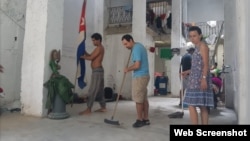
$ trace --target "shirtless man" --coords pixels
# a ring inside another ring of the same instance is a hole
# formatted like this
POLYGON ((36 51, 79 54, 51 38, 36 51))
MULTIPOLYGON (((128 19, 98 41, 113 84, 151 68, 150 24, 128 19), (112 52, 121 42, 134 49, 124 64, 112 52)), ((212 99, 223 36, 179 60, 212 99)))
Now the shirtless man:
POLYGON ((100 109, 96 110, 96 112, 105 112, 106 110, 106 104, 104 96, 104 70, 102 66, 102 63, 104 55, 104 48, 102 44, 102 37, 99 33, 95 33, 91 36, 93 44, 96 47, 92 53, 90 54, 86 52, 79 58, 91 61, 91 66, 92 70, 91 81, 90 86, 88 91, 87 108, 83 111, 78 114, 83 115, 90 114, 95 100, 98 100, 101 107, 100 109))

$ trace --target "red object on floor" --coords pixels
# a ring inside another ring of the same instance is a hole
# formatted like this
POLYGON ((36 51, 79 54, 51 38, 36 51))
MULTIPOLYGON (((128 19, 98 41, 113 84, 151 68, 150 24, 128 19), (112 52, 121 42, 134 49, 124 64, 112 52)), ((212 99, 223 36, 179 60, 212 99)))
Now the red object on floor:
POLYGON ((4 92, 3 91, 3 90, 0 86, 0 93, 4 92))

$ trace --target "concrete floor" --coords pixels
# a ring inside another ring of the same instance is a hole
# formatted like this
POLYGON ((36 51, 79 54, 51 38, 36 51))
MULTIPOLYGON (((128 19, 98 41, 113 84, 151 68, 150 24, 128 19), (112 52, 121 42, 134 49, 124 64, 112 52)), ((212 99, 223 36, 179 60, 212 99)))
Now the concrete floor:
MULTIPOLYGON (((25 116, 17 112, 12 113, 8 112, 4 112, 0 117, 0 141, 72 141, 136 141, 151 141, 155 140, 160 141, 169 141, 169 124, 190 124, 189 117, 189 113, 187 109, 184 109, 184 114, 183 118, 175 119, 170 119, 167 115, 181 110, 178 105, 180 99, 167 96, 156 96, 152 97, 149 97, 150 107, 149 114, 151 122, 151 126, 146 126, 136 129, 131 126, 135 121, 136 116, 135 105, 132 101, 120 101, 118 104, 117 111, 114 117, 113 121, 118 121, 123 125, 117 126, 104 123, 104 118, 111 119, 115 102, 111 102, 107 103, 107 107, 108 111, 105 113, 93 113, 88 116, 82 116, 78 115, 78 112, 86 108, 86 103, 82 104, 74 104, 73 107, 68 106, 66 111, 70 114, 69 118, 61 120, 54 120, 47 118, 41 118, 25 116)), ((220 106, 217 110, 211 110, 209 124, 236 124, 236 117, 234 111, 220 106)), ((100 108, 96 102, 93 109, 100 108)))

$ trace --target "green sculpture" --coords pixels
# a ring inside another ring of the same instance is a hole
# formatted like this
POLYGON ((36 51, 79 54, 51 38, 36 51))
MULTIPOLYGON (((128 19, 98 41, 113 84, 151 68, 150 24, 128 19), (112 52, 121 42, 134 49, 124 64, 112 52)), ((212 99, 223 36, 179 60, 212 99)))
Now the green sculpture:
POLYGON ((50 114, 54 115, 49 117, 54 118, 64 118, 68 117, 67 114, 65 116, 65 106, 68 102, 69 103, 73 102, 73 93, 72 89, 74 88, 74 85, 64 76, 60 74, 58 70, 60 70, 61 67, 60 66, 58 63, 60 62, 60 50, 58 50, 58 51, 54 49, 51 53, 49 65, 52 71, 51 77, 50 78, 44 85, 48 90, 48 95, 46 103, 46 107, 48 110, 48 114, 50 114))

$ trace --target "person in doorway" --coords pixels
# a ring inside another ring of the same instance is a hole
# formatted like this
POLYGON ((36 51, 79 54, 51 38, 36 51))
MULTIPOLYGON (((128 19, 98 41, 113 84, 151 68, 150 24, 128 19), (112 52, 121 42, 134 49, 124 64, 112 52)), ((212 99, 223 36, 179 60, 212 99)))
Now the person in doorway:
POLYGON ((213 66, 210 68, 210 72, 216 76, 216 78, 219 74, 220 72, 220 68, 219 70, 218 65, 216 61, 213 66))
POLYGON ((213 87, 214 97, 214 109, 218 108, 217 107, 217 104, 220 100, 220 95, 222 84, 222 79, 218 76, 214 76, 216 75, 212 74, 212 85, 213 83, 212 87, 213 85, 212 89, 213 87))
POLYGON ((104 69, 102 65, 102 63, 104 55, 104 48, 102 44, 102 38, 101 34, 97 33, 95 33, 91 36, 93 44, 96 47, 92 53, 90 54, 86 52, 81 57, 81 59, 85 59, 91 61, 91 65, 92 71, 90 87, 89 86, 88 95, 89 93, 87 100, 87 108, 83 111, 78 114, 82 115, 85 115, 90 114, 95 100, 99 101, 99 103, 101 107, 100 109, 96 110, 96 112, 106 112, 106 104, 104 96, 104 69))
POLYGON ((216 69, 218 65, 217 62, 213 63, 215 64, 209 69, 212 70, 216 69))
POLYGON ((148 7, 146 11, 146 21, 148 26, 153 26, 154 22, 155 13, 154 12, 151 8, 148 7))
MULTIPOLYGON (((193 53, 195 49, 192 47, 191 47, 187 49, 187 53, 182 56, 179 70, 180 78, 181 80, 181 72, 186 71, 191 69, 191 64, 192 56, 191 56, 193 53)), ((189 75, 185 75, 185 78, 183 75, 182 80, 182 89, 180 91, 180 99, 179 106, 183 105, 182 104, 182 98, 185 90, 187 86, 189 75)))
POLYGON ((167 19, 167 27, 168 29, 172 29, 172 13, 169 13, 169 17, 167 19))
POLYGON ((191 26, 189 29, 189 37, 191 42, 195 45, 195 49, 193 54, 192 55, 191 69, 186 71, 183 71, 182 74, 184 77, 189 74, 189 80, 184 99, 183 104, 187 104, 189 109, 190 117, 192 124, 196 125, 199 123, 197 109, 195 108, 199 107, 200 108, 201 116, 201 124, 206 125, 208 124, 208 107, 214 107, 214 99, 212 89, 211 78, 209 70, 209 49, 207 45, 202 41, 202 34, 201 29, 197 26, 191 26))
POLYGON ((150 78, 149 75, 149 67, 148 62, 147 51, 145 47, 140 43, 138 42, 134 42, 133 37, 127 34, 122 37, 122 43, 126 48, 131 50, 132 52, 132 59, 133 63, 132 65, 125 68, 124 71, 126 73, 133 71, 132 90, 132 96, 133 102, 134 100, 136 104, 137 118, 136 122, 133 125, 135 128, 144 126, 145 125, 149 125, 150 123, 148 116, 149 104, 147 97, 147 86, 150 78))

